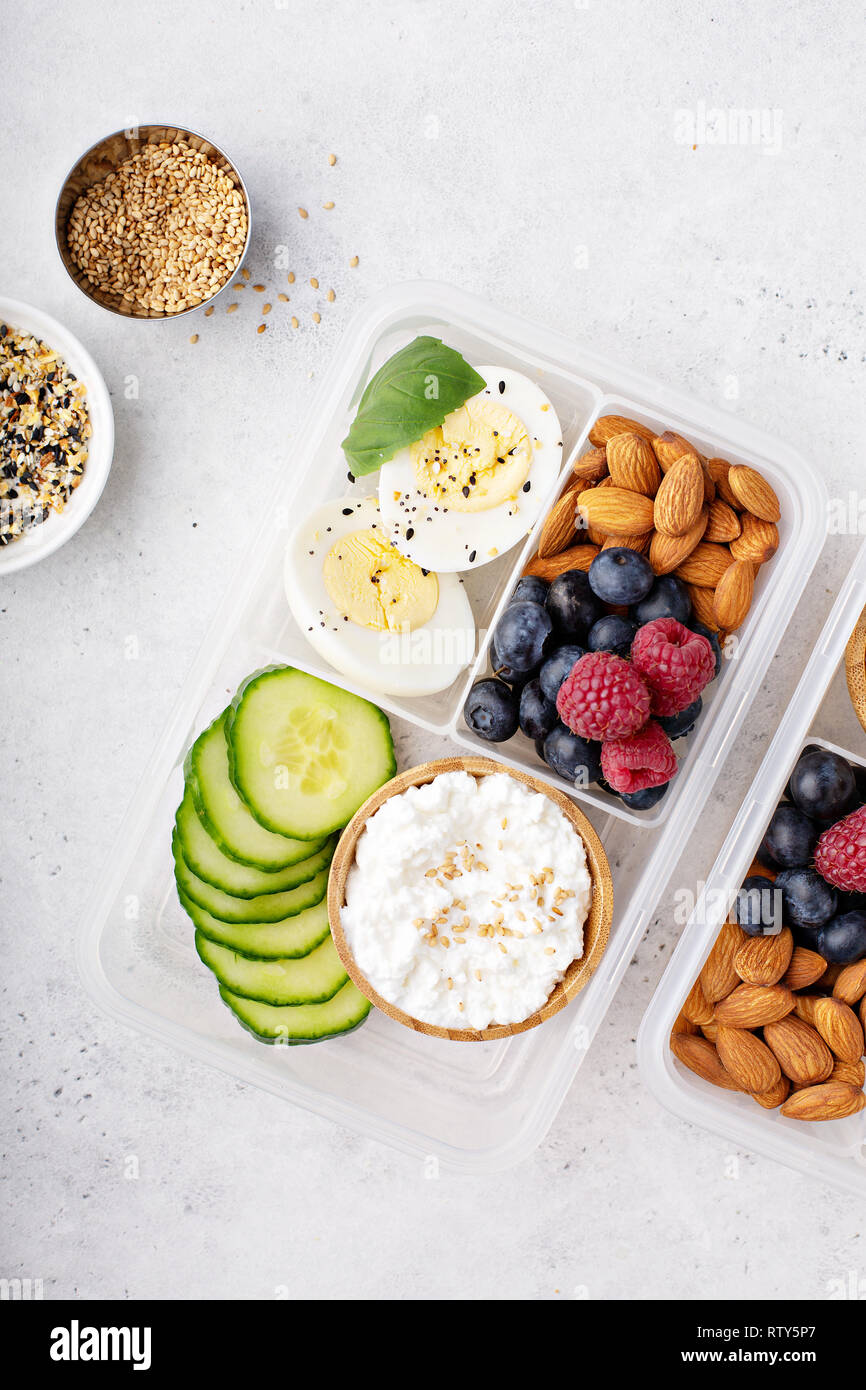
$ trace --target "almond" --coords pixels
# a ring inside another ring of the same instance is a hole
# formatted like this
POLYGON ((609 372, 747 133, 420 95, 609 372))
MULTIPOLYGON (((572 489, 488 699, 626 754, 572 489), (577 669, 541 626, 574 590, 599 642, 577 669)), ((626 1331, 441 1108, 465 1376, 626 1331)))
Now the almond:
POLYGON ((787 1077, 783 1075, 777 1084, 762 1094, 753 1094, 752 1097, 758 1104, 767 1109, 777 1108, 786 1100, 790 1092, 790 1083, 787 1077))
POLYGON ((692 1022, 681 1012, 675 1020, 671 1030, 672 1035, 683 1033, 683 1034, 696 1035, 701 1031, 698 1025, 692 1022))
POLYGON ((768 522, 776 523, 780 520, 781 512, 777 495, 765 478, 756 470, 744 465, 732 465, 729 469, 727 477, 728 486, 742 509, 768 522))
POLYGON ((819 982, 822 987, 828 990, 832 991, 844 967, 841 963, 829 962, 827 967, 819 982))
POLYGON ((715 942, 701 970, 699 980, 705 997, 712 1005, 728 996, 741 982, 734 964, 738 951, 748 939, 737 923, 728 922, 723 925, 715 942))
POLYGON ((775 524, 754 516, 750 513, 743 513, 740 520, 741 534, 730 541, 731 552, 736 559, 750 561, 759 565, 768 561, 775 553, 779 545, 779 533, 775 524))
POLYGON ((693 527, 683 535, 675 537, 657 530, 652 533, 649 551, 650 564, 657 575, 672 573, 692 552, 703 537, 708 519, 708 509, 704 507, 693 527))
POLYGON ((729 550, 723 546, 702 541, 682 563, 677 567, 676 574, 686 582, 702 588, 715 589, 730 566, 734 562, 729 550))
POLYGON ((790 962, 793 951, 793 937, 789 928, 785 927, 776 935, 746 937, 739 946, 733 960, 734 970, 742 981, 757 985, 775 985, 784 975, 790 962))
POLYGON ((706 1039, 681 1033, 672 1035, 670 1042, 671 1049, 680 1062, 705 1080, 717 1086, 731 1090, 741 1089, 720 1061, 716 1048, 706 1039))
POLYGON ((859 1016, 861 1024, 864 1029, 864 1033, 866 1033, 866 995, 859 1003, 859 1016))
POLYGON ((576 500, 573 493, 566 493, 558 499, 547 516, 538 541, 538 556, 543 559, 557 555, 566 549, 575 536, 576 526, 575 522, 576 500))
POLYGON ((766 1044, 752 1032, 719 1024, 716 1047, 720 1059, 725 1069, 743 1089, 752 1094, 762 1094, 777 1086, 781 1079, 781 1071, 778 1061, 766 1044))
POLYGON ((757 1028, 786 1016, 794 1006, 794 995, 783 985, 761 986, 743 983, 715 1007, 715 1017, 717 1022, 727 1027, 741 1029, 757 1028))
POLYGON ((578 497, 578 508, 585 524, 609 534, 621 536, 637 536, 646 534, 653 529, 653 501, 644 495, 621 488, 612 486, 604 488, 599 487, 580 493, 578 497))
POLYGON ((655 433, 649 428, 632 419, 616 415, 609 415, 601 417, 595 421, 589 432, 589 439, 592 444, 598 447, 604 447, 610 439, 621 433, 633 433, 647 439, 651 444, 655 433))
POLYGON ((814 1027, 815 1021, 815 1009, 822 996, 818 995, 811 995, 797 994, 795 997, 794 1012, 796 1016, 814 1027))
POLYGON ((703 1036, 715 1045, 717 1040, 718 1026, 714 1021, 707 1024, 701 1025, 700 1031, 703 1036))
POLYGON ((831 1081, 824 1084, 800 1090, 790 1097, 782 1107, 781 1112, 786 1117, 807 1121, 822 1121, 843 1118, 859 1112, 866 1106, 866 1093, 840 1081, 831 1081))
POLYGON ((642 436, 632 433, 623 433, 612 438, 605 447, 609 473, 615 486, 622 487, 654 498, 662 479, 662 474, 651 444, 642 436))
POLYGON ((835 997, 820 1000, 815 1009, 815 1026, 834 1054, 842 1061, 859 1061, 864 1052, 864 1030, 854 1011, 846 1004, 835 997))
POLYGON ((712 1003, 705 996, 698 977, 682 1006, 681 1012, 688 1019, 699 1026, 711 1022, 714 1016, 712 1003))
POLYGON ((690 454, 700 458, 698 451, 690 442, 676 432, 667 430, 651 439, 653 448, 663 473, 667 473, 674 463, 684 455, 690 454))
POLYGON ((707 472, 714 483, 717 494, 721 500, 728 504, 732 509, 739 510, 741 506, 739 501, 731 489, 728 482, 728 476, 731 465, 725 460, 720 458, 709 458, 707 462, 707 472))
POLYGON ((804 947, 796 946, 793 951, 790 963, 786 972, 783 983, 793 991, 806 989, 818 980, 826 967, 826 962, 823 957, 816 952, 804 947))
POLYGON ((866 958, 845 966, 838 976, 833 986, 832 992, 834 997, 849 1005, 855 1005, 866 993, 866 958))
POLYGON ((572 547, 553 557, 541 558, 536 554, 525 567, 523 573, 527 575, 536 575, 550 581, 562 573, 572 570, 588 571, 593 560, 600 550, 594 544, 584 543, 572 547))
POLYGON ((606 536, 600 549, 622 548, 629 549, 645 555, 649 552, 652 536, 656 533, 650 533, 640 536, 606 536))
POLYGON ((576 477, 584 479, 589 482, 596 482, 608 475, 608 469, 606 451, 604 447, 597 447, 591 449, 575 461, 572 466, 572 471, 576 477))
POLYGON ((862 1089, 866 1083, 866 1065, 861 1059, 855 1062, 836 1060, 833 1071, 829 1080, 842 1081, 862 1089))
POLYGON ((834 1064, 832 1053, 816 1030, 794 1014, 764 1026, 763 1035, 766 1043, 777 1059, 783 1072, 792 1081, 800 1085, 813 1085, 827 1080, 832 1072, 834 1064))
MULTIPOLYGON (((686 587, 690 597, 695 618, 714 631, 719 631, 714 612, 714 592, 712 588, 703 588, 687 583, 686 587)), ((650 554, 652 557, 652 546, 650 554)))
POLYGON ((724 543, 731 542, 740 536, 741 524, 736 512, 725 502, 718 497, 710 504, 707 527, 703 538, 709 542, 724 543))
POLYGON ((751 607, 754 587, 754 568, 750 561, 744 560, 734 560, 725 571, 715 588, 714 603, 714 613, 717 626, 727 632, 736 631, 745 620, 751 607))
POLYGON ((682 536, 691 530, 699 520, 704 502, 703 493, 703 472, 701 464, 695 454, 684 454, 667 471, 656 494, 654 506, 654 522, 656 530, 671 536, 682 536))

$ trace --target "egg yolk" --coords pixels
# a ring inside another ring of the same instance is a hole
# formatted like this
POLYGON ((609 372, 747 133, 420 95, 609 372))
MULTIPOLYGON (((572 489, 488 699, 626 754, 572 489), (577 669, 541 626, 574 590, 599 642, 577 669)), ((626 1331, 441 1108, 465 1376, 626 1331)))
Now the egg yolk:
POLYGON ((417 485, 425 495, 446 507, 461 512, 484 511, 516 498, 529 473, 533 454, 531 437, 523 421, 505 406, 484 396, 477 396, 446 416, 441 426, 430 431, 410 449, 417 485))
POLYGON ((437 608, 439 596, 438 577, 409 560, 373 529, 346 535, 331 548, 323 563, 323 580, 328 594, 338 611, 358 626, 380 632, 407 632, 422 626, 430 620, 437 608))

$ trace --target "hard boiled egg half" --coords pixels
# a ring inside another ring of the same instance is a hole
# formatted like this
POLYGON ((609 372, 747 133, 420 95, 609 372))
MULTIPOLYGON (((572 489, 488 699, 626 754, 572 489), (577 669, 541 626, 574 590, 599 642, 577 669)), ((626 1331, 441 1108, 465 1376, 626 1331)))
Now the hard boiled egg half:
POLYGON ((388 537, 375 496, 359 498, 348 497, 322 505, 299 526, 288 543, 284 571, 286 595, 292 614, 311 646, 338 671, 356 683, 387 693, 411 697, 431 694, 446 689, 474 657, 475 621, 462 583, 454 573, 438 574, 417 564, 400 552, 388 537))
POLYGON ((522 373, 500 367, 481 366, 476 369, 487 383, 485 389, 446 416, 444 422, 380 467, 379 504, 388 535, 404 554, 425 569, 449 572, 472 569, 490 562, 524 538, 532 529, 554 487, 562 462, 562 430, 555 411, 542 390, 522 373))

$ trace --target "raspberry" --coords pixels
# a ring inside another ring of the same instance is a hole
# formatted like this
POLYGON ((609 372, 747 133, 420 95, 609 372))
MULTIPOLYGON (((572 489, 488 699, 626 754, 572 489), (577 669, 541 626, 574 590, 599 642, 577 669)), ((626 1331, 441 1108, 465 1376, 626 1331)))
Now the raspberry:
POLYGON ((668 717, 680 712, 693 703, 715 674, 715 658, 711 644, 705 637, 692 631, 673 618, 658 618, 640 627, 631 646, 631 662, 650 688, 653 715, 668 717))
POLYGON ((677 771, 677 760, 667 735, 657 722, 651 721, 631 737, 609 740, 603 743, 601 757, 603 776, 614 790, 621 793, 632 793, 667 783, 677 771))
POLYGON ((650 708, 650 694, 644 682, 628 661, 609 652, 586 653, 577 661, 560 688, 557 697, 557 710, 562 720, 573 732, 586 739, 626 738, 637 731, 648 719, 650 708))
POLYGON ((866 806, 861 806, 858 810, 832 825, 821 834, 814 853, 815 867, 825 880, 844 891, 866 892, 866 806))

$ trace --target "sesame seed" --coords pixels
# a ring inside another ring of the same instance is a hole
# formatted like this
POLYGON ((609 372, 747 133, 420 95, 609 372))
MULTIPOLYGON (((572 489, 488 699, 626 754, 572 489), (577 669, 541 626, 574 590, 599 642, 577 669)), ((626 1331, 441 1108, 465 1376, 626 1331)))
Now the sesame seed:
POLYGON ((265 333, 267 325, 263 323, 258 325, 256 332, 259 334, 265 333))
POLYGON ((309 282, 311 286, 315 289, 319 289, 319 282, 317 278, 311 277, 309 282))
POLYGON ((295 281, 295 276, 294 272, 289 271, 287 276, 287 280, 289 284, 293 284, 295 281))
POLYGON ((332 303, 335 302, 336 297, 334 289, 329 289, 327 295, 328 301, 332 303))
POLYGON ((351 258, 349 262, 350 267, 355 268, 359 265, 359 259, 357 255, 351 258))
POLYGON ((328 161, 329 165, 333 167, 337 161, 337 157, 334 153, 328 154, 328 161))
POLYGON ((257 283, 252 286, 255 292, 264 292, 266 288, 264 284, 259 284, 257 283))
POLYGON ((299 326, 299 320, 293 316, 291 320, 291 324, 293 328, 297 329, 299 326))
POLYGON ((195 333, 190 336, 189 342, 192 344, 196 344, 199 340, 199 334, 195 333))
POLYGON ((324 210, 332 210, 335 206, 334 201, 328 201, 322 205, 324 210))
POLYGON ((306 220, 309 215, 306 209, 299 207, 298 210, 299 215, 302 220, 306 220))
POLYGON ((287 303, 290 302, 288 296, 281 292, 277 296, 279 302, 287 303))
POLYGON ((317 312, 312 313, 312 319, 314 323, 318 324, 321 320, 321 315, 317 312))
POLYGON ((239 306, 237 302, 232 302, 227 306, 226 313, 230 314, 236 311, 239 306))

